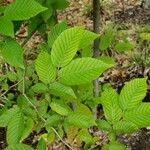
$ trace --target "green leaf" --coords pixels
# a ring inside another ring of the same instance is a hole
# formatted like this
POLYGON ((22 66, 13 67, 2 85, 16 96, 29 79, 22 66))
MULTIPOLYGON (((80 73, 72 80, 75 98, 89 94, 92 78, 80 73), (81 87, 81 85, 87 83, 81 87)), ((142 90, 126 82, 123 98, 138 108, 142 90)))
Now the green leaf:
POLYGON ((53 16, 47 20, 47 24, 50 29, 54 27, 57 23, 55 18, 53 14, 53 16))
POLYGON ((135 45, 133 43, 127 42, 121 42, 117 44, 116 43, 115 49, 116 51, 121 52, 127 51, 131 50, 135 48, 135 45))
POLYGON ((91 110, 85 105, 81 103, 77 105, 76 111, 79 112, 83 113, 90 116, 90 115, 93 116, 93 114, 91 110))
POLYGON ((25 127, 24 127, 22 135, 21 140, 22 141, 28 137, 32 131, 34 126, 34 122, 33 119, 29 118, 28 117, 25 123, 25 127))
POLYGON ((38 143, 37 148, 37 150, 46 150, 46 142, 42 137, 38 143))
POLYGON ((109 144, 105 144, 104 146, 103 144, 102 150, 109 150, 109 144))
POLYGON ((35 122, 38 121, 38 117, 37 114, 33 108, 31 108, 28 106, 29 107, 24 107, 23 109, 23 113, 27 116, 33 119, 35 122))
POLYGON ((75 98, 76 100, 76 96, 74 92, 71 87, 69 87, 57 82, 50 84, 49 89, 51 94, 54 94, 55 96, 66 97, 68 98, 69 97, 75 98))
MULTIPOLYGON (((22 110, 25 115, 31 118, 35 121, 37 121, 38 118, 37 113, 31 106, 31 104, 27 101, 25 97, 21 95, 20 94, 17 98, 17 106, 19 106, 22 110)), ((30 100, 31 102, 35 104, 35 100, 34 102, 31 98, 30 100)))
POLYGON ((14 33, 15 33, 20 30, 21 27, 24 22, 22 21, 13 21, 14 29, 14 33))
POLYGON ((116 138, 116 133, 113 131, 108 133, 108 138, 110 142, 115 142, 117 137, 116 138))
POLYGON ((47 142, 48 144, 52 143, 55 139, 55 132, 50 128, 48 131, 47 138, 47 142))
POLYGON ((8 150, 33 150, 31 147, 25 144, 13 144, 15 145, 10 145, 5 149, 8 150))
POLYGON ((39 47, 39 49, 41 49, 43 51, 50 53, 51 49, 49 47, 47 43, 41 43, 39 47))
POLYGON ((150 126, 150 103, 142 103, 140 106, 132 110, 125 112, 125 115, 124 116, 126 121, 129 121, 135 124, 140 128, 146 127, 150 126))
POLYGON ((37 16, 35 17, 30 19, 29 22, 27 30, 28 34, 29 35, 27 36, 32 35, 33 32, 37 29, 39 29, 42 24, 42 20, 43 19, 39 18, 39 16, 37 16))
POLYGON ((48 9, 42 13, 41 14, 42 17, 45 22, 50 18, 52 17, 53 13, 53 8, 51 4, 49 4, 48 0, 47 2, 46 0, 45 5, 48 9))
POLYGON ((45 100, 40 100, 38 105, 37 109, 40 115, 42 116, 46 115, 48 107, 48 102, 44 99, 45 100))
POLYGON ((23 49, 21 47, 15 40, 11 39, 7 39, 2 45, 1 53, 3 57, 6 61, 6 62, 15 67, 24 68, 23 59, 23 49))
POLYGON ((118 121, 120 122, 116 122, 113 127, 113 130, 117 131, 115 132, 119 134, 125 133, 123 134, 129 133, 133 133, 138 130, 138 128, 134 123, 125 121, 118 121))
POLYGON ((52 64, 50 55, 46 52, 44 51, 43 51, 38 55, 38 59, 37 57, 35 64, 35 68, 40 80, 45 83, 46 83, 46 84, 51 82, 55 80, 56 74, 56 69, 52 64))
POLYGON ((35 85, 30 88, 34 91, 32 92, 39 93, 44 93, 48 92, 48 88, 45 84, 41 83, 36 83, 35 85))
POLYGON ((21 139, 22 134, 24 127, 24 119, 23 115, 21 111, 18 112, 18 113, 13 116, 8 124, 7 133, 7 141, 8 145, 19 144, 19 143, 21 139))
POLYGON ((25 97, 21 95, 18 95, 17 98, 17 106, 22 109, 22 108, 26 108, 27 107, 31 105, 27 102, 27 101, 25 97))
MULTIPOLYGON (((6 7, 7 6, 0 5, 0 13, 3 13, 6 7)), ((3 0, 0 0, 0 4, 2 1, 3 0)))
POLYGON ((87 84, 78 85, 77 88, 77 92, 76 90, 77 94, 76 92, 78 98, 82 101, 86 101, 86 103, 89 98, 90 102, 93 97, 93 83, 91 82, 87 84))
POLYGON ((80 131, 77 136, 76 138, 81 141, 85 141, 83 142, 90 144, 94 144, 94 142, 95 142, 93 138, 90 134, 87 129, 84 129, 80 130, 80 131))
POLYGON ((85 30, 82 37, 79 47, 80 48, 85 49, 83 48, 88 48, 86 47, 93 43, 94 40, 99 37, 99 35, 93 32, 92 32, 85 30))
POLYGON ((67 23, 68 22, 64 21, 60 23, 55 25, 52 29, 48 34, 48 44, 50 48, 52 47, 54 42, 63 31, 67 29, 67 23))
POLYGON ((55 0, 53 3, 54 10, 55 9, 63 9, 69 6, 69 1, 67 0, 55 0))
POLYGON ((93 55, 93 51, 91 45, 89 45, 85 48, 81 49, 80 53, 81 51, 81 56, 84 57, 92 57, 93 55))
POLYGON ((60 125, 59 127, 58 125, 58 130, 57 130, 59 135, 61 136, 59 137, 63 138, 65 135, 63 128, 64 127, 60 125))
POLYGON ((13 72, 8 72, 7 75, 8 79, 11 81, 15 82, 17 79, 17 74, 13 72))
POLYGON ((107 131, 111 131, 112 129, 112 127, 109 122, 108 122, 105 120, 101 119, 96 121, 97 125, 97 127, 101 130, 107 131))
POLYGON ((94 125, 96 125, 94 118, 90 115, 84 114, 86 113, 78 112, 72 112, 74 113, 69 113, 69 114, 66 120, 69 124, 75 127, 82 128, 88 128, 94 125))
POLYGON ((82 38, 82 33, 83 35, 84 31, 82 27, 75 27, 73 28, 68 29, 64 31, 63 31, 55 41, 52 47, 51 57, 52 61, 52 62, 55 66, 62 67, 66 66, 73 58, 75 55, 79 47, 80 42, 82 38))
POLYGON ((99 46, 101 51, 102 49, 103 51, 108 49, 112 42, 114 38, 114 31, 115 33, 113 26, 112 25, 108 25, 105 30, 103 35, 101 36, 100 41, 100 46, 99 46))
POLYGON ((115 65, 115 62, 113 58, 108 56, 101 56, 99 57, 98 58, 98 59, 104 62, 104 63, 112 65, 112 64, 115 65))
POLYGON ((104 112, 106 119, 112 123, 114 123, 120 120, 122 116, 122 112, 119 106, 118 98, 118 94, 117 93, 114 89, 110 87, 111 88, 104 89, 106 90, 102 93, 101 100, 104 112))
POLYGON ((11 108, 7 111, 3 113, 0 117, 0 127, 6 127, 10 121, 12 117, 16 115, 20 110, 18 107, 13 107, 15 108, 11 108))
POLYGON ((85 84, 90 82, 95 79, 99 76, 106 70, 112 66, 111 64, 107 64, 99 60, 92 58, 88 58, 89 57, 85 58, 79 58, 74 60, 68 65, 60 70, 60 74, 59 75, 61 84, 62 83, 68 85, 76 85, 85 84))
POLYGON ((7 19, 15 21, 16 20, 26 20, 30 19, 30 18, 35 16, 41 12, 46 10, 47 8, 44 7, 38 3, 34 0, 15 0, 13 3, 6 7, 4 14, 7 19))
POLYGON ((142 101, 146 95, 147 89, 147 85, 146 80, 148 79, 144 78, 140 78, 142 79, 136 79, 132 80, 125 85, 122 90, 119 97, 119 103, 122 109, 124 110, 136 108, 138 105, 142 103, 142 101))
POLYGON ((118 143, 113 143, 109 144, 109 150, 127 150, 125 145, 118 143))
POLYGON ((39 24, 38 31, 40 33, 43 37, 45 33, 47 29, 47 28, 46 24, 42 23, 40 26, 39 24))
POLYGON ((56 112, 61 115, 66 116, 71 112, 71 111, 70 107, 66 104, 63 103, 59 101, 54 101, 52 102, 51 102, 50 106, 52 110, 56 112))
POLYGON ((49 117, 48 118, 46 122, 46 125, 49 126, 58 126, 59 122, 60 124, 62 120, 62 116, 61 116, 58 114, 54 114, 49 117))
POLYGON ((8 20, 4 17, 0 17, 0 33, 7 36, 14 37, 14 28, 13 23, 9 20, 8 20))
POLYGON ((148 41, 150 40, 150 33, 142 33, 141 32, 140 37, 144 42, 145 40, 148 41))

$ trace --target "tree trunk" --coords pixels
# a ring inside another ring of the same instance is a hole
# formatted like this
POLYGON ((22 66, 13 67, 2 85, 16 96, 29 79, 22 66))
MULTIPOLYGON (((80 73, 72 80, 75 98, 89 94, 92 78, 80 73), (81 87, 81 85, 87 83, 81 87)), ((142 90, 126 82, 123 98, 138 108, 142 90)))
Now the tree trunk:
MULTIPOLYGON (((93 0, 93 30, 94 32, 99 34, 100 32, 100 1, 98 0, 93 0)), ((97 39, 94 41, 93 56, 94 58, 98 57, 100 53, 99 48, 99 39, 97 39)), ((99 95, 99 84, 98 79, 96 79, 93 84, 94 86, 94 92, 93 90, 94 97, 98 97, 99 95)), ((97 116, 97 109, 95 109, 93 111, 95 119, 97 116)))

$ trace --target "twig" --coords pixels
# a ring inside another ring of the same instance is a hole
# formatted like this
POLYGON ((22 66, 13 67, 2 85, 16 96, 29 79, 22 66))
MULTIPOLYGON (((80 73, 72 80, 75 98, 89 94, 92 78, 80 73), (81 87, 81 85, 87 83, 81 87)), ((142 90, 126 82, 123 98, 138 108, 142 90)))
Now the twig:
POLYGON ((25 78, 26 70, 24 65, 23 73, 22 82, 23 80, 22 85, 22 92, 24 96, 25 93, 25 78))
MULTIPOLYGON (((42 117, 38 111, 36 107, 30 100, 27 96, 28 95, 24 94, 23 95, 28 102, 29 104, 30 102, 30 104, 34 109, 37 113, 41 120, 45 123, 46 123, 46 122, 45 118, 42 117)), ((63 140, 56 130, 52 127, 51 128, 61 141, 63 144, 67 146, 70 150, 74 150, 70 145, 63 140)))
POLYGON ((23 81, 21 80, 19 81, 15 84, 9 87, 9 89, 0 95, 0 97, 2 97, 10 90, 14 87, 16 86, 21 82, 23 81))
POLYGON ((55 133, 64 145, 65 145, 72 150, 74 150, 69 144, 64 141, 55 129, 56 128, 51 127, 51 128, 55 133))

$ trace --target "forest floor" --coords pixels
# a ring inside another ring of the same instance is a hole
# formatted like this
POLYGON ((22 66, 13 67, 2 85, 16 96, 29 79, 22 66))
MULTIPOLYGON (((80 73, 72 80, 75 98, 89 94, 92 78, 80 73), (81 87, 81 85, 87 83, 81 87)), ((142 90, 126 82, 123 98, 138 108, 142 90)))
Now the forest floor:
MULTIPOLYGON (((148 24, 150 24, 150 9, 146 10, 143 8, 138 0, 125 0, 125 7, 123 7, 121 0, 116 0, 114 4, 112 0, 102 4, 102 8, 100 13, 101 17, 101 21, 100 25, 102 34, 103 30, 104 25, 105 27, 106 22, 111 21, 115 23, 119 26, 119 28, 127 30, 132 33, 131 36, 132 39, 136 40, 136 32, 135 28, 148 24)), ((66 20, 70 26, 85 26, 85 29, 92 30, 93 26, 92 15, 92 4, 91 0, 71 0, 70 5, 65 11, 61 11, 58 16, 58 20, 66 20)), ((109 72, 107 72, 100 78, 100 82, 108 82, 112 84, 115 88, 119 88, 123 86, 125 82, 135 77, 144 76, 142 69, 144 69, 139 66, 135 66, 125 67, 126 61, 128 60, 128 56, 125 54, 120 55, 118 53, 115 58, 121 67, 118 67, 113 70, 109 70, 109 72)), ((129 150, 150 150, 150 129, 141 129, 138 133, 130 135, 123 135, 119 137, 119 140, 124 143, 129 147, 129 150)), ((30 49, 37 49, 38 45, 43 41, 41 37, 37 32, 26 46, 26 49, 28 49, 28 56, 35 57, 33 51, 30 51, 30 49)), ((0 128, 0 150, 2 150, 6 147, 5 130, 4 128, 0 128)), ((49 144, 48 150, 64 150, 66 149, 63 144, 56 141, 50 145, 49 144)), ((34 133, 24 142, 34 146, 37 142, 38 136, 34 133)), ((22 28, 17 34, 17 38, 21 41, 26 38, 26 29, 22 28)), ((98 147, 92 149, 94 150, 100 150, 101 145, 108 140, 103 139, 101 143, 98 143, 98 147)), ((76 142, 71 146, 75 147, 76 142)), ((102 138, 106 135, 101 134, 102 138)))

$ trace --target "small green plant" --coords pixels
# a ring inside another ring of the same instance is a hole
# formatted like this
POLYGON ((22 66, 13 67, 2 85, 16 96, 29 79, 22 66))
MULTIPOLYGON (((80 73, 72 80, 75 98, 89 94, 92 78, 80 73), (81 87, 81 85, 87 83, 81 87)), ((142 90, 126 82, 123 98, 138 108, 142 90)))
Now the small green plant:
MULTIPOLYGON (((43 49, 40 53, 35 61, 35 69, 39 78, 33 86, 31 82, 28 84, 25 78, 27 77, 26 73, 22 82, 26 85, 20 85, 22 90, 21 91, 19 85, 18 88, 22 94, 17 96, 17 100, 13 106, 13 107, 2 113, 0 120, 0 126, 7 127, 7 137, 8 149, 12 149, 10 147, 15 147, 18 142, 19 146, 24 146, 19 143, 28 136, 34 126, 37 125, 36 130, 39 131, 43 128, 46 128, 47 132, 46 137, 48 141, 49 134, 53 133, 57 133, 54 128, 56 126, 62 133, 64 127, 66 131, 73 127, 86 129, 79 132, 79 138, 85 134, 89 134, 88 133, 87 129, 92 126, 92 125, 96 125, 93 117, 92 112, 86 105, 82 104, 82 102, 78 96, 78 88, 74 86, 92 83, 93 80, 101 74, 107 69, 113 66, 113 64, 107 64, 107 62, 92 58, 88 57, 78 58, 75 56, 78 49, 81 49, 88 46, 98 35, 91 32, 85 30, 81 27, 77 27, 66 29, 66 24, 63 22, 54 27, 52 31, 48 34, 48 42, 49 48, 52 47, 50 51, 47 49, 43 49), (37 98, 36 93, 41 94, 37 98), (83 107, 85 111, 81 109, 83 107), (89 116, 87 113, 88 110, 89 116), (52 108, 49 110, 48 108, 52 108)), ((13 39, 8 39, 2 43, 2 55, 6 62, 17 68, 22 70, 22 74, 25 70, 25 66, 24 66, 22 53, 23 49, 13 39), (15 57, 18 59, 14 59, 13 51, 15 48, 15 57)), ((31 76, 34 80, 33 74, 31 76)))
MULTIPOLYGON (((101 74, 107 69, 111 67, 112 65, 99 60, 88 57, 78 59, 76 54, 77 50, 84 49, 92 44, 93 40, 97 38, 99 35, 85 30, 81 27, 76 27, 68 29, 66 22, 63 22, 55 26, 48 34, 48 39, 47 43, 41 45, 41 51, 36 60, 29 65, 24 58, 23 47, 25 43, 21 45, 14 39, 14 35, 16 28, 14 28, 14 21, 22 21, 27 20, 29 23, 27 41, 31 37, 35 30, 38 30, 48 18, 45 16, 50 6, 54 6, 54 1, 51 5, 47 4, 43 4, 43 1, 35 2, 37 1, 19 1, 17 0, 6 7, 1 18, 0 32, 3 34, 0 45, 2 59, 11 66, 12 70, 8 69, 1 79, 2 87, 1 101, 0 122, 0 126, 7 128, 7 150, 20 149, 24 149, 28 150, 33 149, 28 145, 22 143, 34 129, 38 134, 44 127, 47 131, 41 137, 37 146, 37 150, 46 149, 46 145, 54 140, 56 135, 63 143, 64 132, 66 132, 70 142, 74 137, 70 136, 70 131, 75 130, 74 136, 78 135, 78 139, 87 143, 85 147, 87 147, 95 142, 87 130, 90 126, 95 125, 95 120, 93 119, 92 112, 82 101, 78 95, 81 95, 78 90, 79 85, 89 83, 101 74), (38 22, 39 17, 43 17, 43 21, 38 22), (4 28, 4 24, 8 26, 8 29, 4 28), (9 82, 15 84, 10 87, 9 82), (15 87, 16 91, 11 90, 15 87), (48 8, 42 6, 49 6, 48 8)), ((71 148, 66 142, 65 144, 71 149, 71 148)))
MULTIPOLYGON (((6 64, 6 68, 2 67, 0 71, 2 74, 0 80, 1 85, 0 96, 0 127, 7 128, 6 136, 7 146, 6 150, 32 150, 31 145, 23 144, 25 139, 29 136, 32 131, 36 131, 40 136, 36 149, 39 150, 46 150, 47 145, 57 139, 64 143, 68 148, 73 149, 71 145, 75 138, 79 147, 82 147, 84 142, 84 149, 88 149, 96 144, 97 138, 92 136, 89 131, 89 128, 97 127, 102 130, 109 132, 109 136, 110 143, 104 146, 104 149, 114 150, 119 149, 125 149, 125 147, 117 142, 116 135, 123 133, 131 133, 139 129, 150 125, 150 118, 149 120, 150 108, 149 103, 143 103, 142 100, 146 94, 147 88, 146 79, 135 79, 126 84, 119 96, 116 91, 108 86, 105 87, 101 97, 94 98, 93 93, 93 81, 98 77, 106 70, 114 66, 115 62, 105 57, 97 58, 92 58, 92 42, 100 36, 81 27, 75 27, 69 28, 64 20, 54 26, 57 21, 56 16, 56 10, 65 8, 68 4, 68 0, 57 0, 53 1, 37 0, 17 0, 0 10, 2 15, 0 18, 0 32, 1 34, 0 49, 1 62, 6 64), (24 46, 37 30, 42 31, 42 34, 46 35, 46 39, 40 46, 38 55, 36 59, 28 61, 25 56, 24 46), (15 38, 15 33, 23 22, 28 22, 28 38, 20 45, 15 38), (102 104, 105 116, 105 120, 97 120, 93 115, 92 110, 96 108, 99 104, 102 104), (79 56, 77 52, 81 52, 79 56)), ((109 49, 113 39, 113 29, 110 25, 101 37, 100 49, 104 51, 109 49)), ((124 44, 115 47, 122 52, 123 47, 129 49, 133 46, 124 44)))
POLYGON ((121 52, 131 51, 131 50, 135 48, 135 44, 132 42, 128 40, 128 36, 122 31, 119 31, 117 25, 114 24, 110 22, 108 22, 105 27, 104 30, 104 31, 100 38, 100 43, 99 47, 101 51, 106 52, 111 49, 112 50, 113 50, 120 53, 121 52))
POLYGON ((150 43, 149 45, 150 37, 150 30, 149 25, 145 25, 144 27, 140 27, 139 31, 138 32, 139 40, 139 44, 138 42, 137 48, 133 53, 133 60, 135 63, 136 64, 140 66, 142 66, 143 70, 145 69, 143 68, 149 68, 150 65, 149 60, 149 51, 150 43))
POLYGON ((102 148, 105 150, 113 150, 117 149, 120 150, 124 150, 127 148, 123 145, 117 142, 117 136, 120 134, 130 134, 135 132, 139 130, 140 128, 147 127, 150 125, 150 117, 149 119, 150 111, 150 104, 148 103, 142 102, 142 101, 146 95, 147 91, 147 84, 146 82, 147 78, 142 78, 140 79, 136 79, 132 80, 125 85, 121 91, 121 92, 118 96, 118 93, 113 89, 109 86, 105 86, 101 98, 101 104, 102 104, 105 116, 105 119, 101 119, 97 121, 98 128, 108 132, 109 144, 106 145, 102 148))

